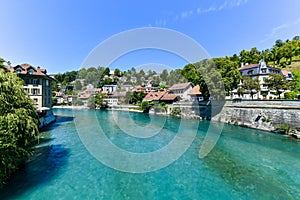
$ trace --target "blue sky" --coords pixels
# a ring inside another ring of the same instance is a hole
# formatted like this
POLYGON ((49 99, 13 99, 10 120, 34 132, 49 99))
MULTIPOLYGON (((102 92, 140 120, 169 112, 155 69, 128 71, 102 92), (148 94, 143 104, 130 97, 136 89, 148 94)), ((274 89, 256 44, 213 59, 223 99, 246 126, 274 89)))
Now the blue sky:
MULTIPOLYGON (((2 29, 0 35, 0 56, 7 60, 11 61, 12 65, 26 63, 47 68, 48 73, 55 73, 76 70, 80 68, 84 60, 95 47, 105 40, 114 35, 130 29, 146 27, 161 27, 178 31, 192 38, 205 48, 211 57, 220 57, 237 53, 241 50, 256 47, 261 50, 271 47, 277 39, 287 39, 300 34, 300 0, 262 0, 186 0, 150 0, 103 1, 49 0, 42 1, 36 0, 27 0, 21 1, 13 0, 1 1, 0 23, 2 29)), ((183 67, 185 61, 174 56, 156 51, 146 51, 130 55, 115 62, 111 68, 118 67, 123 70, 146 63, 159 63, 176 68, 183 67)))

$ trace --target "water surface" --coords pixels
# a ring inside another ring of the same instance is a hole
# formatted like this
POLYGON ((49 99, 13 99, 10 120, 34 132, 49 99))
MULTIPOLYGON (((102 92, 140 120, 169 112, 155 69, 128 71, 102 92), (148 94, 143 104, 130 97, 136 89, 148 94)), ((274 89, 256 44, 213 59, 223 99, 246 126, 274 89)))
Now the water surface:
MULTIPOLYGON (((42 137, 34 155, 12 178, 0 192, 0 199, 300 199, 300 142, 291 138, 266 132, 227 125, 224 126, 222 134, 215 148, 203 160, 198 157, 199 149, 209 125, 207 121, 200 122, 196 137, 189 149, 176 161, 167 167, 157 171, 139 174, 128 173, 115 170, 104 165, 96 159, 88 152, 77 134, 72 111, 65 109, 56 109, 55 114, 63 117, 59 117, 56 123, 45 129, 42 133, 42 137)), ((180 119, 174 118, 168 118, 157 116, 151 119, 159 126, 163 121, 164 127, 160 133, 150 138, 138 139, 124 133, 120 128, 121 123, 126 123, 122 120, 116 121, 114 112, 109 111, 96 111, 99 122, 106 133, 111 142, 125 150, 140 153, 150 152, 161 148, 168 144, 177 133, 180 119)), ((140 127, 147 126, 151 121, 148 115, 137 113, 130 113, 119 111, 117 115, 119 119, 125 119, 129 116, 140 127)), ((94 111, 74 111, 83 116, 94 116, 94 111)), ((86 124, 93 130, 99 124, 86 124)), ((133 125, 130 129, 135 130, 133 125)))

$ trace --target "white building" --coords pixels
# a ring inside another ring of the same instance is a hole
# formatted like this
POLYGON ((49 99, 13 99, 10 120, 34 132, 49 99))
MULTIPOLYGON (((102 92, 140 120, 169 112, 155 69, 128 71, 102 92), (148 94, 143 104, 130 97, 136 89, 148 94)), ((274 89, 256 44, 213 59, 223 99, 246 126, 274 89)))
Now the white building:
MULTIPOLYGON (((280 69, 269 66, 267 66, 263 59, 257 64, 245 64, 247 65, 242 64, 239 70, 242 76, 248 76, 253 79, 258 78, 260 85, 260 91, 252 91, 253 95, 253 99, 268 99, 275 98, 277 97, 276 92, 277 91, 271 90, 269 89, 267 83, 266 84, 266 79, 268 79, 270 74, 277 74, 282 75, 286 77, 286 80, 292 80, 293 78, 292 73, 287 70, 285 70, 281 71, 280 69)), ((236 98, 251 99, 251 95, 249 91, 244 92, 243 96, 241 98, 238 94, 239 92, 238 90, 240 89, 236 89, 232 91, 231 92, 231 97, 232 99, 236 98)), ((241 87, 242 83, 240 81, 239 87, 241 87)), ((285 96, 282 92, 281 97, 285 96)))
POLYGON ((192 90, 193 86, 194 85, 190 82, 185 82, 187 83, 181 83, 172 85, 169 89, 169 93, 171 94, 175 94, 179 96, 181 99, 181 101, 188 101, 190 100, 190 96, 188 95, 191 90, 192 90))

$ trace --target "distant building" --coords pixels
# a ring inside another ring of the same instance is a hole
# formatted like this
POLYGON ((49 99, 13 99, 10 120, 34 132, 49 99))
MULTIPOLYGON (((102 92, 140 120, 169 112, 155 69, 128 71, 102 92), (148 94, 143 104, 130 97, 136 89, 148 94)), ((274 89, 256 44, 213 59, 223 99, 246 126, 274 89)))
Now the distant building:
POLYGON ((190 92, 188 94, 190 97, 190 101, 193 102, 199 102, 204 100, 204 98, 200 90, 200 86, 199 85, 195 85, 197 86, 194 86, 190 92))
POLYGON ((112 93, 116 91, 117 91, 117 87, 119 87, 115 84, 110 84, 112 85, 104 85, 102 88, 103 91, 107 91, 108 93, 112 93))
POLYGON ((282 70, 281 71, 282 75, 286 78, 284 79, 289 81, 293 80, 293 76, 292 72, 288 71, 290 70, 284 69, 282 70))
POLYGON ((183 83, 175 84, 169 88, 169 93, 178 95, 181 99, 183 101, 189 101, 190 99, 189 95, 188 95, 191 90, 192 90, 193 86, 194 85, 190 82, 185 82, 187 83, 183 83))
POLYGON ((108 106, 115 106, 119 104, 121 102, 125 100, 126 92, 114 92, 111 94, 106 96, 108 97, 104 98, 104 102, 105 100, 108 104, 108 106))
MULTIPOLYGON (((284 76, 286 80, 292 80, 293 76, 291 72, 287 70, 283 70, 281 71, 280 69, 269 66, 267 66, 263 59, 257 64, 245 64, 247 65, 242 64, 241 67, 237 70, 239 70, 242 76, 248 76, 253 79, 258 78, 260 85, 260 91, 253 91, 255 92, 253 96, 254 99, 266 99, 275 98, 277 97, 276 92, 276 91, 268 89, 268 83, 267 85, 266 81, 269 77, 270 74, 278 74, 284 76)), ((231 98, 238 98, 238 89, 236 89, 231 92, 231 98)), ((250 99, 252 98, 249 91, 246 91, 242 98, 246 99, 250 99)), ((239 87, 243 84, 241 83, 240 82, 239 87)))
POLYGON ((46 69, 43 69, 39 67, 36 68, 29 64, 20 64, 22 65, 11 66, 7 66, 7 69, 12 72, 16 72, 20 78, 24 79, 24 89, 25 93, 27 93, 30 98, 34 100, 35 104, 35 106, 39 108, 46 107, 51 108, 52 106, 52 83, 54 79, 50 77, 47 73, 46 69))

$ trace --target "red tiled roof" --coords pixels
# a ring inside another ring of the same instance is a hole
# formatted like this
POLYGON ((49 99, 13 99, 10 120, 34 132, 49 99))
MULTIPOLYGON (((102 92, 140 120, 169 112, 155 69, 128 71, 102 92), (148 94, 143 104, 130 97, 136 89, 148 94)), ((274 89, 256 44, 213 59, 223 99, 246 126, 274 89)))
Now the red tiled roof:
POLYGON ((244 65, 244 66, 238 69, 239 70, 243 70, 253 68, 255 68, 259 66, 259 64, 247 64, 249 65, 244 65))
POLYGON ((196 85, 196 86, 192 88, 192 90, 187 94, 190 95, 201 95, 202 94, 200 90, 200 86, 198 85, 196 85))
POLYGON ((46 76, 50 78, 51 80, 52 78, 47 75, 47 70, 45 69, 41 69, 43 68, 37 67, 37 68, 29 64, 25 63, 26 64, 22 64, 14 66, 7 66, 7 68, 9 71, 14 72, 18 69, 21 69, 21 72, 18 74, 27 75, 30 70, 34 70, 33 71, 32 75, 42 76, 46 76))
POLYGON ((191 83, 192 82, 188 82, 184 83, 181 83, 172 85, 169 89, 170 91, 175 90, 184 89, 188 87, 191 83))
POLYGON ((153 91, 149 92, 144 98, 143 101, 152 101, 157 100, 157 101, 161 99, 162 98, 165 93, 166 95, 166 91, 156 92, 151 92, 153 91))
POLYGON ((159 100, 168 101, 174 101, 178 96, 175 94, 167 94, 163 95, 163 97, 159 100))

